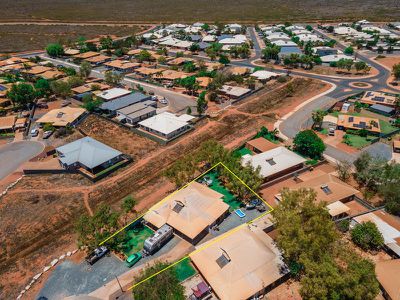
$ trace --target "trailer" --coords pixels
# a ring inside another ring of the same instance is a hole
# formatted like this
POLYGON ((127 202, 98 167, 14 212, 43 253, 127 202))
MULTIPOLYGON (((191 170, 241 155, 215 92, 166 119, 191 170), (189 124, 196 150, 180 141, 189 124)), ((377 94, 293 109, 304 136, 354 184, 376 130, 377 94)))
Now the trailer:
POLYGON ((150 255, 154 254, 156 252, 164 246, 173 236, 173 228, 166 224, 165 224, 159 228, 153 235, 145 240, 143 250, 145 254, 150 255))

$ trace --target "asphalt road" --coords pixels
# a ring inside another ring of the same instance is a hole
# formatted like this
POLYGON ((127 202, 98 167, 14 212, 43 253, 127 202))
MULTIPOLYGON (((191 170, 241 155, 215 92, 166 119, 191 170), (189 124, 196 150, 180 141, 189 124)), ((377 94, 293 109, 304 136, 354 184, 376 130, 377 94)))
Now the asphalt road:
POLYGON ((16 142, 0 146, 0 179, 3 179, 17 169, 23 163, 41 153, 44 147, 43 143, 28 141, 22 141, 16 142))

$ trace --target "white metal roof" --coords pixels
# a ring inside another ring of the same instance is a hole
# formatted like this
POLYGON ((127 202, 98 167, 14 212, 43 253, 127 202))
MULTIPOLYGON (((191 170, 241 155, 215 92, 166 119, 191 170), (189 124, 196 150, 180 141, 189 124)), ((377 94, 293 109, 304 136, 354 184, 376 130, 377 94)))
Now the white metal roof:
POLYGON ((338 61, 341 59, 349 59, 353 60, 355 59, 351 56, 349 56, 342 54, 333 54, 335 55, 331 55, 321 56, 320 58, 323 63, 337 62, 338 61))
POLYGON ((282 146, 270 150, 253 156, 247 154, 242 157, 242 165, 246 166, 245 165, 249 164, 255 168, 261 167, 260 173, 264 178, 272 175, 305 162, 307 160, 295 153, 282 146))
POLYGON ((162 113, 154 116, 143 121, 139 122, 139 125, 143 126, 162 133, 167 135, 187 125, 188 125, 188 121, 193 119, 195 117, 188 115, 184 114, 180 116, 177 116, 171 113, 167 112, 162 113))
POLYGON ((260 80, 263 80, 278 76, 278 74, 276 73, 264 70, 259 70, 251 74, 252 77, 255 77, 260 80))
POLYGON ((107 101, 107 100, 111 100, 117 98, 131 93, 131 91, 125 89, 119 88, 113 88, 108 90, 107 90, 100 93, 98 96, 99 97, 107 101))

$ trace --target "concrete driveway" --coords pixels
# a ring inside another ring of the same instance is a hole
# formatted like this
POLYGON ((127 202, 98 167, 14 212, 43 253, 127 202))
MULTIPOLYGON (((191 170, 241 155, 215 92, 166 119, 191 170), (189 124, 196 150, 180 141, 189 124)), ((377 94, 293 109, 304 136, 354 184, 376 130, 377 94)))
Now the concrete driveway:
POLYGON ((21 165, 25 162, 32 158, 41 153, 44 148, 43 144, 39 142, 27 141, 20 141, 0 146, 0 179, 4 178, 16 170, 21 165))

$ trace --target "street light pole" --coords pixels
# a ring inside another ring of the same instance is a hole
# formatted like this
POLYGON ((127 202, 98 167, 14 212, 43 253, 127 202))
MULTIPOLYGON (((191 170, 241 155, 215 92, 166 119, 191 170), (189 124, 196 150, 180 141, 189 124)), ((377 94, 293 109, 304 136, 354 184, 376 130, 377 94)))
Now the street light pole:
POLYGON ((123 294, 124 291, 121 285, 117 276, 115 274, 115 277, 117 281, 121 291, 123 294))

